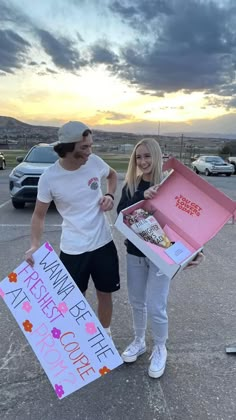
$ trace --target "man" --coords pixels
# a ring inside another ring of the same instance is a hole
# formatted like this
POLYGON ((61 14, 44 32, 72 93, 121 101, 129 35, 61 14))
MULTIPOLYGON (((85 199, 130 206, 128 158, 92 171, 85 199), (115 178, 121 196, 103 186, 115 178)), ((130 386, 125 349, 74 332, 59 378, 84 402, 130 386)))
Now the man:
POLYGON ((114 194, 117 183, 117 173, 100 158, 92 153, 92 147, 93 143, 91 130, 83 123, 76 121, 70 121, 61 127, 58 132, 58 141, 53 147, 59 156, 59 160, 45 171, 39 179, 37 200, 31 223, 31 248, 26 252, 25 259, 30 265, 34 264, 32 255, 40 245, 40 241, 43 231, 45 217, 51 202, 54 201, 56 207, 63 220, 60 247, 60 258, 81 291, 85 295, 90 275, 93 280, 96 290, 98 302, 98 318, 109 335, 112 312, 112 293, 120 288, 118 261, 117 251, 113 241, 108 223, 104 213, 112 209, 114 204, 114 194), (107 193, 103 195, 101 189, 101 181, 102 177, 107 177, 107 193))

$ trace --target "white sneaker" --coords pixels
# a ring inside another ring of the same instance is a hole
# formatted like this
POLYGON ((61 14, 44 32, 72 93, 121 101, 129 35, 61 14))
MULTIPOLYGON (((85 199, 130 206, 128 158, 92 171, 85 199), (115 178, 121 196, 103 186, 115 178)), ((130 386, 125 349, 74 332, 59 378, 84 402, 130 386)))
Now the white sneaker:
POLYGON ((150 356, 151 361, 148 372, 149 376, 153 378, 158 378, 162 376, 164 372, 166 364, 167 357, 167 353, 166 346, 164 345, 155 345, 153 351, 151 357, 150 356))
POLYGON ((146 348, 145 341, 136 338, 125 350, 122 354, 121 356, 124 362, 128 363, 135 362, 139 356, 146 352, 146 348))

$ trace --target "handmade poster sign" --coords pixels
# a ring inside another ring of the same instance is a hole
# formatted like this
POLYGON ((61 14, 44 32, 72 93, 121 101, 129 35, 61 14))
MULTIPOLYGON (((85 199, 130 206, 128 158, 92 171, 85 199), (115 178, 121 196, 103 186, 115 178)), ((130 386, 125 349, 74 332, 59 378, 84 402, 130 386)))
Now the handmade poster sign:
POLYGON ((39 360, 49 379, 57 395, 61 399, 107 373, 123 363, 112 341, 105 331, 88 303, 65 268, 57 255, 49 243, 46 243, 34 253, 35 264, 33 268, 25 261, 5 278, 0 284, 0 295, 12 313, 39 360))

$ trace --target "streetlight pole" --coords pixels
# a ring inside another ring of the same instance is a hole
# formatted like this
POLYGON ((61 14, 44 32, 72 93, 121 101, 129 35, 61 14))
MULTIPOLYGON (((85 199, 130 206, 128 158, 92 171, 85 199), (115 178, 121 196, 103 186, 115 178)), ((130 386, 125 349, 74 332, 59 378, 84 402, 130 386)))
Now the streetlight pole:
POLYGON ((183 134, 181 135, 180 148, 180 160, 182 160, 183 146, 183 134))

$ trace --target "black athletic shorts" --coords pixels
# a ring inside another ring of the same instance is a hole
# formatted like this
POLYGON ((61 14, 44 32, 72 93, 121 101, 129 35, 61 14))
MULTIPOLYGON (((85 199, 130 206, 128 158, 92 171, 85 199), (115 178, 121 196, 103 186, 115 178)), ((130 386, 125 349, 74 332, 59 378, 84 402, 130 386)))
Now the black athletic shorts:
POLYGON ((73 255, 67 254, 61 251, 60 258, 62 262, 79 288, 83 294, 87 289, 90 276, 92 277, 96 290, 103 292, 110 293, 120 289, 119 264, 117 251, 114 242, 112 241, 107 244, 93 251, 87 252, 81 254, 73 255))

